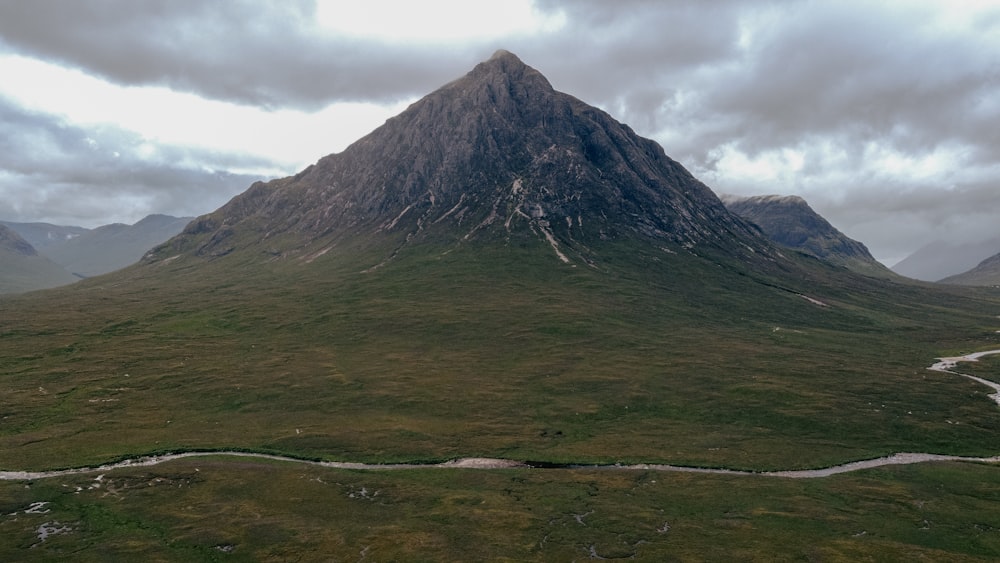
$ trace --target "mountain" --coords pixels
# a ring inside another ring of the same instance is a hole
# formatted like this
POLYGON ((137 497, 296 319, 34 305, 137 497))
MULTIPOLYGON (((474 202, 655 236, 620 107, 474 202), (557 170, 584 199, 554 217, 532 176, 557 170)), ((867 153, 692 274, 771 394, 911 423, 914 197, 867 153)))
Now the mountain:
POLYGON ((12 229, 0 223, 0 294, 20 292, 53 287, 74 282, 78 279, 70 274, 57 264, 38 254, 35 248, 12 229))
POLYGON ((27 223, 0 221, 0 225, 4 225, 14 230, 37 250, 42 251, 53 245, 58 245, 86 233, 90 230, 82 227, 70 226, 62 226, 39 222, 27 223))
POLYGON ((723 195, 722 200, 727 209, 758 226, 772 240, 780 244, 865 275, 891 276, 892 272, 874 258, 863 244, 848 237, 830 224, 827 220, 814 211, 805 200, 797 196, 766 195, 746 197, 723 195))
POLYGON ((175 217, 153 213, 132 225, 114 224, 102 226, 56 245, 49 246, 45 252, 52 260, 64 266, 67 270, 87 277, 101 274, 116 270, 137 262, 146 252, 181 232, 192 218, 188 217, 175 217))
POLYGON ((119 269, 136 262, 150 249, 178 234, 191 219, 155 214, 146 217, 133 225, 128 225, 117 223, 90 229, 57 226, 44 223, 5 223, 33 243, 41 254, 79 277, 90 277, 119 269))
POLYGON ((978 265, 968 271, 941 279, 939 283, 951 284, 981 286, 996 286, 1000 285, 1000 254, 996 254, 979 263, 978 265))
POLYGON ((214 213, 197 219, 178 237, 149 257, 158 260, 181 253, 213 257, 251 248, 264 258, 293 257, 310 260, 350 240, 393 241, 372 267, 390 259, 404 247, 426 240, 441 240, 454 244, 497 238, 540 241, 551 248, 552 256, 565 263, 586 264, 596 259, 590 248, 595 242, 635 234, 655 239, 676 248, 710 245, 738 252, 770 253, 770 246, 741 220, 728 213, 716 196, 653 142, 642 138, 603 112, 553 88, 543 76, 507 51, 500 51, 465 76, 433 92, 339 154, 330 155, 293 177, 256 184, 214 213))
POLYGON ((972 243, 958 244, 937 241, 924 246, 893 266, 892 270, 901 275, 915 279, 927 281, 937 281, 947 277, 960 274, 973 268, 983 260, 995 254, 1000 248, 1000 237, 972 243))

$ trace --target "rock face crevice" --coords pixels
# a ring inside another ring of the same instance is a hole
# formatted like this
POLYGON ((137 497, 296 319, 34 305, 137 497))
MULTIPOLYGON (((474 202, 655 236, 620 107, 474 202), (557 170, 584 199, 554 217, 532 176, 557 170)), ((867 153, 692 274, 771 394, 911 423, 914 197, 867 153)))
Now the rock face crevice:
POLYGON ((584 254, 590 241, 638 234, 681 246, 704 244, 768 253, 771 247, 764 237, 726 210, 717 197, 678 163, 667 157, 659 145, 641 137, 600 110, 555 90, 544 76, 507 51, 500 51, 464 76, 432 92, 338 154, 328 155, 293 177, 255 184, 214 213, 198 219, 151 259, 187 252, 210 257, 255 246, 292 254, 301 248, 335 244, 346 237, 396 236, 410 245, 430 235, 465 242, 483 237, 533 236, 566 259, 584 254))

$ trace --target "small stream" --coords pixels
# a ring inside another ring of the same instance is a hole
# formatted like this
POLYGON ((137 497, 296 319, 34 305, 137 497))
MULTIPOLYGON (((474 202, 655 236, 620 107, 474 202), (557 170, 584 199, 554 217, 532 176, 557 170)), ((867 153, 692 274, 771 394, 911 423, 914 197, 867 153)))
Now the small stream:
POLYGON ((939 361, 928 368, 930 370, 959 375, 976 381, 993 389, 996 392, 988 396, 996 402, 1000 406, 1000 384, 975 376, 954 371, 953 370, 959 362, 973 362, 984 356, 996 354, 1000 354, 1000 350, 992 350, 969 354, 965 356, 938 358, 939 361))

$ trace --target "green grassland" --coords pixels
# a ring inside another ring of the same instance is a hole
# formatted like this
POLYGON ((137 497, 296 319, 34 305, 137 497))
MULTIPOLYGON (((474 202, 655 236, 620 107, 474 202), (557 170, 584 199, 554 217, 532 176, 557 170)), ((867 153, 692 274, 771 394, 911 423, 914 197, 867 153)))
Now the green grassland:
POLYGON ((765 273, 753 279, 726 261, 616 248, 599 268, 564 265, 535 247, 506 247, 411 252, 368 274, 362 264, 336 259, 323 264, 215 262, 195 269, 187 258, 87 281, 70 291, 51 291, 0 301, 5 321, 0 337, 1 450, 5 469, 37 469, 94 464, 130 455, 194 448, 242 448, 326 459, 389 462, 484 456, 564 462, 657 462, 750 469, 813 468, 900 451, 985 455, 1000 452, 1000 417, 981 385, 923 369, 939 355, 997 347, 996 296, 957 289, 940 291, 834 273, 809 263, 799 287, 780 287, 765 273), (806 294, 829 305, 818 306, 795 293, 806 294))
MULTIPOLYGON (((822 467, 904 451, 983 456, 1000 454, 1000 411, 984 386, 957 376, 925 370, 936 357, 1000 348, 1000 293, 983 289, 936 287, 861 277, 797 255, 747 268, 742 258, 707 248, 688 251, 619 240, 593 244, 594 265, 561 263, 544 242, 515 240, 500 244, 423 244, 408 247, 380 266, 387 249, 341 246, 313 261, 240 253, 210 260, 184 255, 77 283, 74 287, 0 299, 0 470, 34 470, 87 466, 149 453, 201 449, 241 449, 315 459, 376 462, 413 462, 479 456, 562 463, 652 462, 756 470, 822 467)), ((0 506, 7 515, 30 502, 50 500, 53 520, 78 522, 78 533, 53 536, 31 551, 36 523, 25 516, 3 520, 0 560, 71 553, 80 560, 141 555, 152 560, 289 559, 295 553, 330 553, 356 560, 370 544, 370 559, 584 559, 591 544, 604 557, 631 555, 648 560, 747 559, 879 559, 948 554, 950 560, 997 557, 996 467, 940 463, 811 481, 607 471, 484 471, 344 472, 223 459, 176 462, 162 468, 118 470, 106 477, 131 493, 103 496, 109 488, 73 492, 94 476, 0 484, 0 506), (348 503, 350 486, 385 491, 390 503, 348 503), (312 477, 340 485, 313 491, 312 477), (170 486, 139 487, 158 477, 170 486), (594 510, 583 526, 574 516, 594 510)))
POLYGON ((989 561, 1000 557, 1000 472, 994 467, 965 463, 934 463, 866 471, 816 480, 797 480, 747 476, 700 475, 642 471, 556 470, 480 470, 346 471, 267 461, 204 458, 174 461, 157 467, 121 469, 98 475, 81 475, 20 483, 0 482, 0 559, 26 561, 70 560, 227 561, 376 561, 461 560, 560 561, 585 560, 592 556, 643 561, 868 561, 910 560, 989 561), (43 525, 64 531, 39 540, 38 529, 43 525), (46 504, 27 513, 38 501, 46 504))

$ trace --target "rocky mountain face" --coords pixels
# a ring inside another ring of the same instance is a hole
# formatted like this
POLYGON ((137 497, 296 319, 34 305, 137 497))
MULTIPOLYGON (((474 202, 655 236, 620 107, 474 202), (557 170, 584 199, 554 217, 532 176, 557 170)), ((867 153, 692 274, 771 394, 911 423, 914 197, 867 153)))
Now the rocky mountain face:
POLYGON ((941 279, 940 282, 949 284, 981 286, 1000 286, 1000 254, 996 254, 979 263, 977 266, 963 273, 941 279))
POLYGON ((994 238, 973 243, 957 244, 938 241, 924 246, 893 266, 892 270, 901 275, 915 279, 927 281, 937 281, 950 276, 956 276, 971 269, 1000 250, 1000 238, 994 238))
POLYGON ((245 250, 270 259, 297 257, 311 261, 349 239, 391 240, 397 246, 386 258, 408 244, 431 239, 454 245, 477 239, 532 239, 550 247, 554 256, 562 262, 590 262, 589 244, 626 235, 644 236, 676 249, 707 245, 750 254, 772 253, 770 242, 727 210, 716 196, 652 141, 642 138, 603 112, 553 88, 544 76, 507 51, 500 51, 466 75, 428 95, 340 153, 327 156, 295 176, 254 185, 214 213, 196 219, 177 237, 148 255, 149 262, 184 253, 211 258, 245 250))
POLYGON ((19 292, 52 287, 71 283, 77 279, 57 264, 40 255, 35 248, 15 231, 5 225, 0 224, 0 294, 19 292))
POLYGON ((784 246, 804 252, 818 258, 863 274, 883 276, 891 275, 890 271, 873 257, 865 245, 846 236, 810 207, 805 200, 797 196, 768 195, 745 197, 724 195, 721 200, 729 210, 756 225, 772 240, 784 246))

